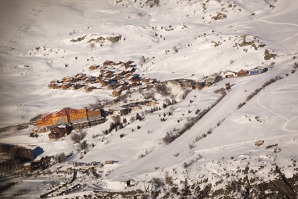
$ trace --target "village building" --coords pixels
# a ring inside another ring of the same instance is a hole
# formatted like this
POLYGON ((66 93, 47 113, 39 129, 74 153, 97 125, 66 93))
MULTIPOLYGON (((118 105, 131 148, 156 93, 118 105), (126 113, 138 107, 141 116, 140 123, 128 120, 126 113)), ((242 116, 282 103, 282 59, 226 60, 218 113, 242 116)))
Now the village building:
POLYGON ((125 107, 121 107, 117 108, 109 109, 110 116, 111 115, 119 115, 121 116, 129 114, 132 110, 131 108, 125 107))
POLYGON ((56 140, 62 138, 60 137, 64 137, 71 133, 72 130, 72 126, 66 125, 59 125, 61 126, 56 126, 52 128, 51 128, 50 132, 51 131, 48 135, 50 139, 52 139, 56 140))
POLYGON ((120 90, 115 90, 112 92, 112 96, 116 97, 120 96, 120 95, 122 91, 120 90))
POLYGON ((254 69, 257 69, 261 72, 259 73, 264 73, 268 71, 268 68, 267 67, 259 66, 258 66, 254 69))
POLYGON ((237 76, 237 72, 232 71, 228 71, 224 73, 223 77, 226 78, 232 78, 237 76))
POLYGON ((81 88, 85 85, 79 84, 74 84, 73 86, 73 90, 74 89, 76 90, 81 88))
POLYGON ((121 91, 124 91, 129 90, 129 86, 127 85, 123 85, 117 88, 121 91))
POLYGON ((114 164, 114 161, 112 160, 107 160, 106 159, 105 164, 114 164))
POLYGON ((256 75, 261 73, 261 71, 259 69, 255 68, 250 70, 249 71, 249 75, 256 75))
POLYGON ((61 87, 61 89, 65 90, 71 87, 71 84, 69 83, 65 83, 67 84, 63 84, 61 87))
POLYGON ((71 78, 67 76, 67 77, 62 78, 62 81, 65 82, 70 82, 71 80, 71 78))
POLYGON ((84 89, 86 93, 87 92, 91 92, 93 89, 91 87, 87 86, 86 85, 84 89))
POLYGON ((146 101, 146 106, 154 106, 158 103, 155 101, 148 101, 147 103, 146 101))
POLYGON ((248 71, 243 69, 241 69, 237 74, 238 77, 245 76, 249 75, 248 74, 248 71))
POLYGON ((60 111, 48 114, 39 119, 36 120, 36 126, 39 128, 47 128, 47 129, 58 125, 69 124, 82 123, 86 123, 90 121, 88 117, 88 115, 89 111, 91 116, 92 114, 92 119, 97 118, 97 119, 101 119, 101 112, 98 108, 98 111, 90 110, 85 108, 79 109, 67 108, 65 108, 61 110, 60 111))
POLYGON ((125 75, 125 79, 129 79, 128 80, 132 78, 133 77, 131 73, 129 73, 125 75))
POLYGON ((89 68, 89 70, 95 70, 100 67, 99 66, 99 65, 91 65, 89 68))

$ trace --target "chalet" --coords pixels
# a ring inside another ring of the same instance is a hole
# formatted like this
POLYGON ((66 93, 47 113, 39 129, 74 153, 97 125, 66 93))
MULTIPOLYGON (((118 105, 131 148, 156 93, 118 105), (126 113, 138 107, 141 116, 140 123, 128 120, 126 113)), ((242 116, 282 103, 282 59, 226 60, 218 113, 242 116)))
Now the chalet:
POLYGON ((72 129, 72 127, 67 125, 65 126, 56 126, 52 128, 51 129, 51 133, 48 134, 50 135, 48 135, 50 139, 58 139, 62 137, 64 137, 69 134, 71 133, 72 129))
POLYGON ((245 76, 249 75, 248 74, 248 71, 243 69, 241 69, 237 74, 238 77, 245 76))
POLYGON ((62 78, 62 81, 65 82, 70 82, 71 80, 71 78, 67 76, 67 77, 62 78))
POLYGON ((65 83, 67 84, 63 84, 61 87, 61 89, 65 90, 71 87, 71 84, 69 83, 65 83))
POLYGON ((254 69, 258 69, 260 72, 261 73, 267 72, 268 70, 268 68, 266 67, 258 66, 254 69))
POLYGON ((250 70, 249 71, 249 75, 256 75, 261 73, 261 71, 259 69, 255 68, 250 70))
POLYGON ((106 159, 105 164, 114 164, 114 161, 112 160, 107 160, 106 159))
POLYGON ((138 77, 132 77, 131 79, 130 77, 130 82, 134 83, 138 83, 142 80, 138 77))
POLYGON ((112 96, 116 97, 120 96, 120 95, 122 91, 120 90, 116 91, 118 90, 114 90, 112 93, 112 96))
POLYGON ((74 84, 73 86, 73 90, 74 89, 76 90, 81 88, 85 85, 79 84, 74 84))
POLYGON ((137 87, 139 84, 136 82, 134 82, 128 85, 131 87, 137 87))
POLYGON ((50 161, 50 157, 46 156, 44 157, 38 157, 34 160, 32 161, 32 165, 31 163, 33 169, 45 168, 49 166, 50 161))
POLYGON ((224 75, 224 78, 232 78, 237 76, 237 73, 233 71, 226 71, 228 72, 224 73, 223 77, 224 75))
POLYGON ((96 77, 95 82, 97 83, 101 83, 102 81, 100 77, 96 77))
POLYGON ((84 77, 86 77, 86 74, 80 73, 79 73, 75 75, 75 78, 78 80, 83 80, 84 77))
POLYGON ((111 65, 115 62, 107 60, 102 64, 105 66, 111 65))
POLYGON ((121 91, 124 91, 129 90, 129 86, 127 85, 123 85, 117 88, 121 91))
POLYGON ((85 92, 91 92, 93 89, 90 87, 87 86, 84 88, 85 92))
POLYGON ((126 74, 124 77, 126 78, 124 79, 128 79, 132 78, 132 74, 130 73, 126 74))
POLYGON ((115 80, 116 81, 121 79, 121 77, 118 73, 117 75, 112 76, 111 80, 115 80))
POLYGON ((89 70, 95 70, 100 66, 96 65, 91 65, 89 68, 89 70))
POLYGON ((92 77, 86 77, 85 79, 84 77, 84 82, 87 83, 93 83, 93 81, 92 77))
POLYGON ((131 112, 131 108, 125 107, 120 107, 118 108, 114 108, 109 110, 110 114, 113 115, 119 115, 121 116, 129 114, 131 112))
POLYGON ((157 104, 156 101, 148 101, 147 103, 146 101, 146 106, 155 106, 157 104))
POLYGON ((143 77, 142 82, 147 84, 148 82, 149 84, 150 80, 149 78, 144 78, 143 77))

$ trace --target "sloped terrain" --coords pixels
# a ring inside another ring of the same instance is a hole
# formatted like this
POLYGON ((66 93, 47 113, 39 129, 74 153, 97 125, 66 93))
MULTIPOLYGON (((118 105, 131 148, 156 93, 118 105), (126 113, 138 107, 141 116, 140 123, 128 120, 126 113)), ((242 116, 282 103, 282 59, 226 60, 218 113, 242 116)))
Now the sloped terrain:
POLYGON ((30 148, 40 146, 45 151, 41 156, 58 156, 47 170, 33 172, 34 174, 6 180, 13 186, 1 193, 4 198, 19 197, 33 198, 37 196, 61 198, 88 198, 104 197, 121 198, 137 196, 164 198, 297 198, 297 137, 298 127, 297 58, 298 4, 293 0, 243 0, 239 1, 217 0, 115 0, 74 2, 49 0, 21 2, 10 3, 1 1, 1 10, 8 9, 0 14, 8 18, 14 12, 21 14, 9 24, 4 20, 0 21, 1 26, 0 67, 1 102, 0 107, 1 143, 18 145, 30 148), (56 111, 66 107, 80 108, 89 106, 116 109, 122 106, 130 106, 134 109, 126 115, 109 114, 105 123, 81 130, 75 130, 69 135, 58 140, 49 140, 47 133, 38 133, 37 137, 29 136, 34 126, 28 122, 37 115, 56 111), (53 81, 60 83, 63 78, 84 74, 90 77, 99 77, 108 59, 117 64, 132 61, 135 68, 133 73, 146 80, 155 79, 156 83, 138 85, 129 91, 125 91, 118 97, 113 96, 111 88, 98 84, 91 92, 77 91, 68 86, 64 89, 51 89, 47 86, 53 81), (250 70, 257 67, 264 67, 269 70, 260 74, 225 79, 226 71, 250 70), (206 82, 217 76, 225 77, 199 90, 193 86, 199 82, 206 82), (80 141, 74 141, 73 134, 79 135, 80 141), (139 103, 147 101, 155 102, 151 105, 139 103), (61 160, 61 154, 68 157, 61 160), (23 7, 22 12, 16 7, 23 7))

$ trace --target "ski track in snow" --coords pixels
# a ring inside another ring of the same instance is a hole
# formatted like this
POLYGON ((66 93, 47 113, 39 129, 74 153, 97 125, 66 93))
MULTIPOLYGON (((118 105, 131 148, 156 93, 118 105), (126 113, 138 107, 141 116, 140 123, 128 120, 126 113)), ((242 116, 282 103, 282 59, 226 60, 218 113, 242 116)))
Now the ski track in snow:
MULTIPOLYGON (((297 132, 297 130, 292 130, 287 128, 287 125, 297 118, 298 116, 296 116, 290 119, 268 108, 264 105, 262 104, 260 100, 260 96, 257 97, 257 102, 260 107, 268 111, 285 120, 287 121, 283 124, 283 129, 289 132, 297 132)), ((278 91, 286 88, 292 88, 298 86, 297 84, 293 84, 295 85, 289 85, 277 88, 269 93, 273 95, 279 94, 296 93, 298 92, 298 90, 297 89, 290 91, 278 91)))
POLYGON ((287 121, 290 120, 284 116, 277 113, 263 105, 260 101, 259 97, 257 97, 257 102, 260 107, 270 112, 283 119, 287 121))

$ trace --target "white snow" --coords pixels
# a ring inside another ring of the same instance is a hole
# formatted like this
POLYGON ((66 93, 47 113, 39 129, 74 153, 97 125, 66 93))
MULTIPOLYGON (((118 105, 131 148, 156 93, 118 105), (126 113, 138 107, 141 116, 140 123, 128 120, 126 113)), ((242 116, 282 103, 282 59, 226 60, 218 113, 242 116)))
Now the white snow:
MULTIPOLYGON (((227 172, 237 173, 238 167, 243 170, 247 166, 256 170, 262 165, 268 167, 257 171, 257 175, 268 181, 276 176, 267 177, 273 164, 279 165, 287 177, 293 176, 295 170, 290 159, 297 160, 298 120, 298 72, 292 74, 293 64, 297 61, 298 47, 298 3, 294 0, 275 1, 239 0, 232 2, 224 0, 196 1, 169 0, 161 1, 160 6, 142 6, 146 1, 123 1, 109 0, 101 1, 91 0, 82 2, 45 0, 41 1, 31 0, 25 2, 0 0, 0 103, 0 126, 3 127, 27 122, 38 114, 56 111, 66 107, 81 108, 100 101, 113 99, 110 90, 96 89, 88 93, 76 90, 54 90, 47 88, 50 81, 83 72, 94 76, 99 75, 99 71, 89 71, 88 67, 94 64, 101 65, 105 60, 122 61, 134 60, 137 65, 137 74, 162 81, 182 78, 201 80, 206 76, 229 70, 238 72, 241 68, 247 70, 260 66, 273 66, 268 72, 258 75, 226 79, 202 90, 192 90, 185 99, 181 98, 185 90, 173 83, 168 82, 177 104, 146 115, 142 121, 137 120, 119 130, 104 136, 103 131, 109 128, 111 118, 105 123, 85 130, 87 134, 85 138, 90 147, 86 154, 79 154, 69 135, 57 141, 49 141, 47 133, 40 133, 38 138, 29 137, 30 129, 1 132, 0 142, 14 144, 32 148, 39 146, 45 151, 43 155, 53 156, 62 152, 66 154, 77 153, 69 161, 85 162, 113 160, 118 162, 103 167, 104 174, 101 180, 96 182, 105 189, 120 190, 125 188, 122 182, 129 179, 134 179, 141 182, 148 181, 153 177, 163 178, 166 171, 178 179, 188 178, 194 180, 202 177, 209 178, 213 185, 227 172), (182 128, 195 114, 197 109, 207 109, 221 96, 213 91, 225 87, 225 83, 230 83, 232 88, 223 99, 191 128, 167 146, 163 141, 167 132, 172 132, 182 128), (277 76, 282 76, 282 79, 266 87, 239 109, 238 105, 246 101, 247 97, 266 82, 277 76), (94 43, 93 48, 88 41, 100 37, 117 36, 121 35, 120 41, 115 43, 107 41, 94 43), (264 60, 265 49, 277 55, 275 59, 264 60), (227 18, 217 20, 211 19, 219 12, 226 14, 227 18), (264 140, 264 144, 258 147, 254 145, 257 140, 264 140), (245 39, 246 43, 253 42, 256 48, 252 44, 240 45, 245 39), (266 149, 266 146, 278 144, 277 147, 266 149), (81 37, 85 37, 81 41, 71 42, 81 37), (236 6, 229 7, 229 2, 236 6), (213 133, 207 133, 211 128, 213 133), (162 123, 161 118, 167 119, 162 123), (196 140, 206 134, 204 138, 196 140), (185 163, 190 165, 184 168, 185 163)), ((143 107, 124 117, 129 121, 131 117, 152 107, 143 107)), ((129 102, 137 101, 143 97, 138 91, 130 95, 129 102)), ((155 96, 159 101, 159 108, 167 99, 156 92, 155 96)), ((23 183, 43 182, 43 179, 29 179, 23 183)), ((87 193, 91 190, 83 190, 78 194, 87 193)), ((118 106, 127 104, 121 101, 118 106)), ((219 183, 218 188, 225 185, 219 183)), ((65 163, 65 168, 71 166, 65 163)))

